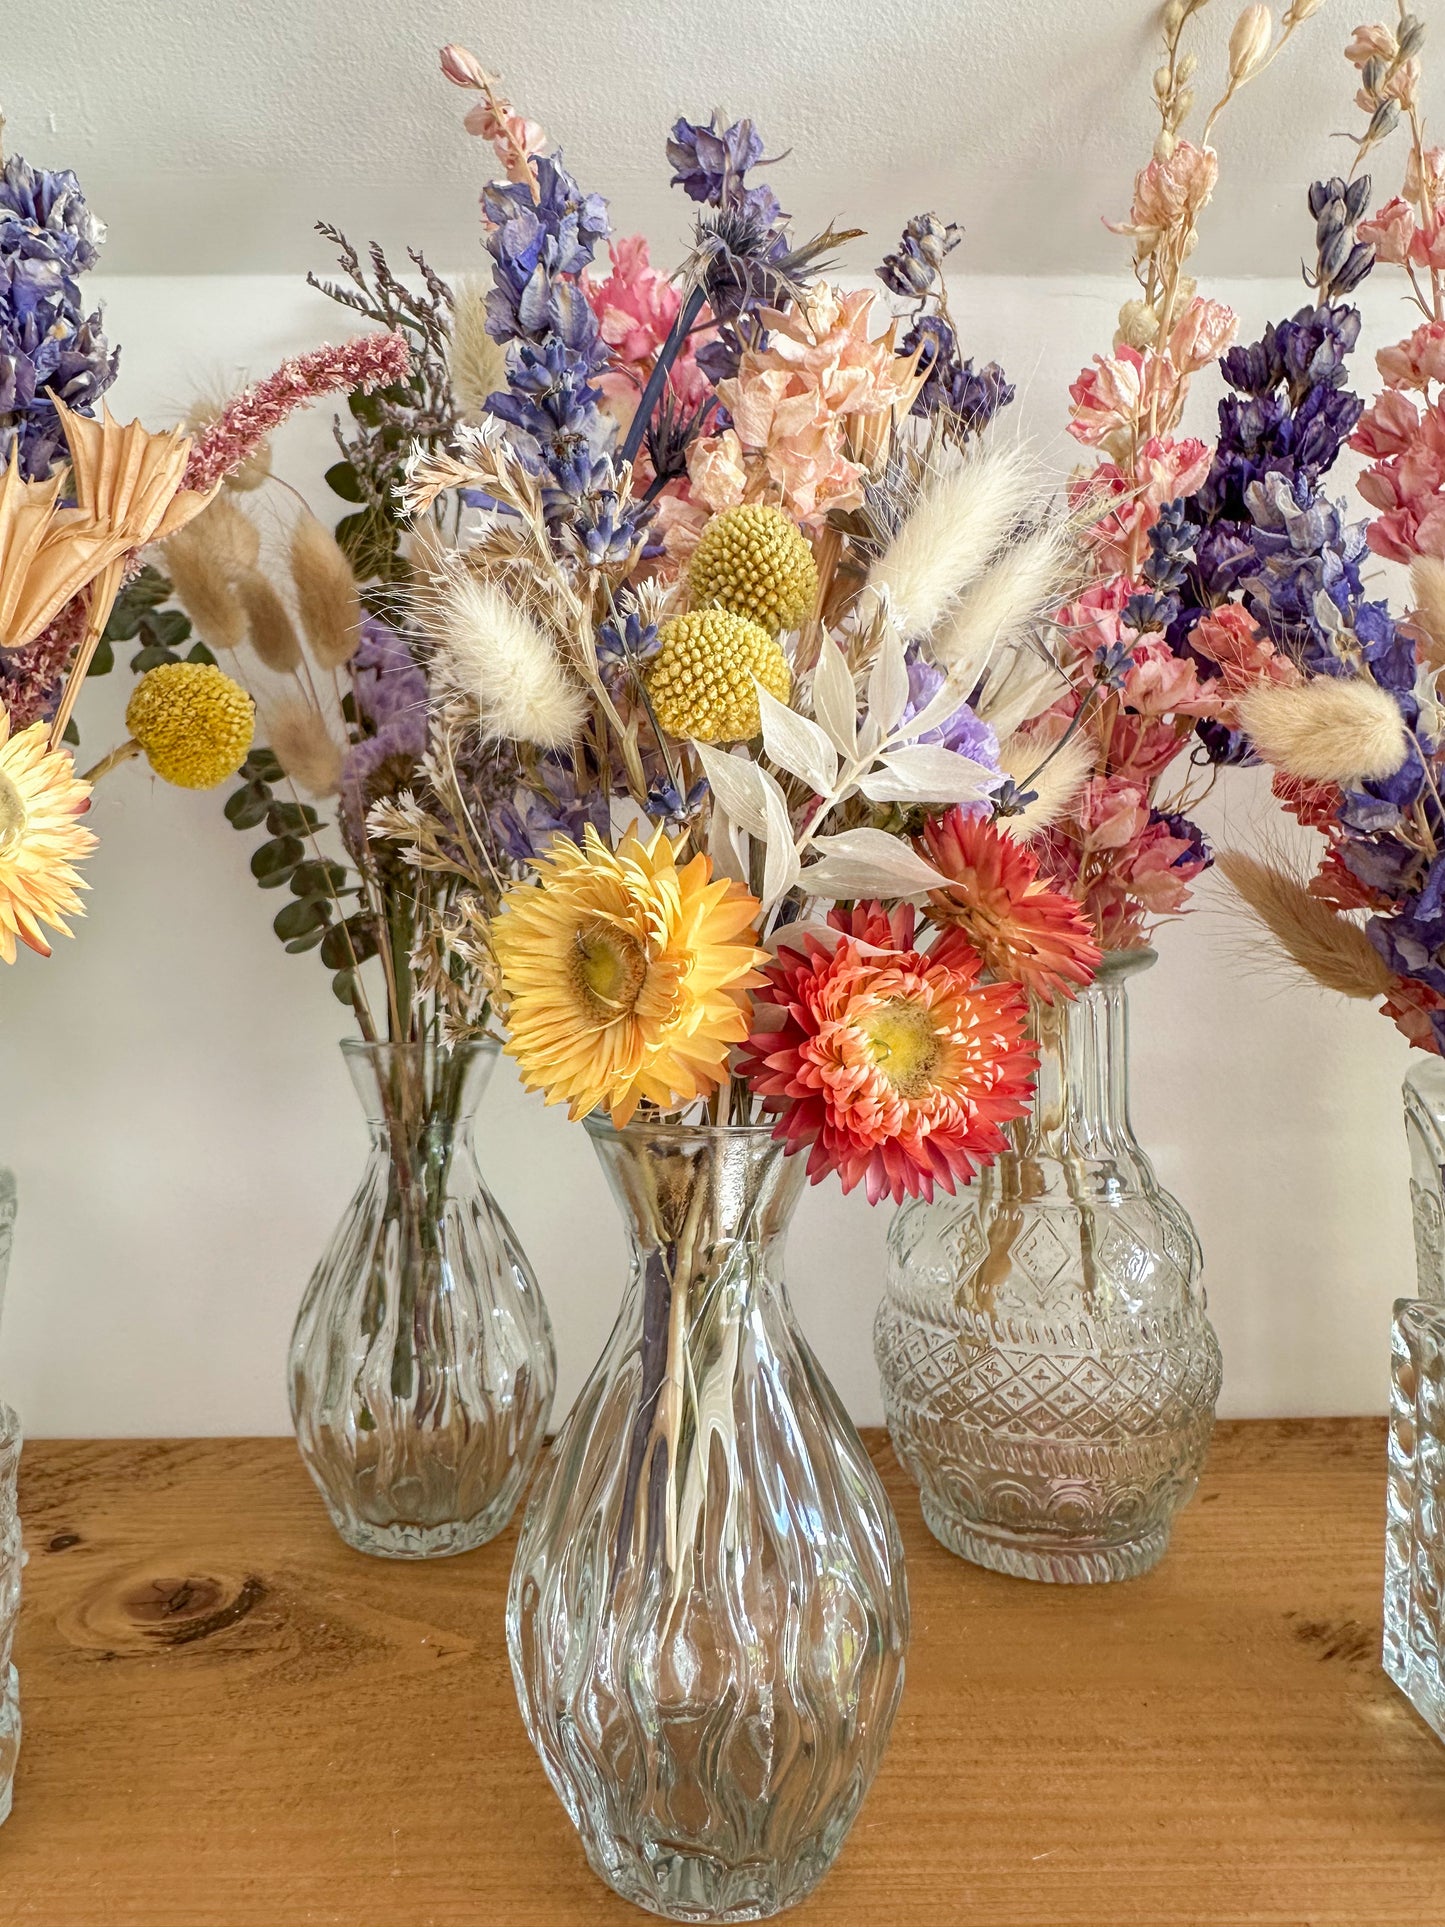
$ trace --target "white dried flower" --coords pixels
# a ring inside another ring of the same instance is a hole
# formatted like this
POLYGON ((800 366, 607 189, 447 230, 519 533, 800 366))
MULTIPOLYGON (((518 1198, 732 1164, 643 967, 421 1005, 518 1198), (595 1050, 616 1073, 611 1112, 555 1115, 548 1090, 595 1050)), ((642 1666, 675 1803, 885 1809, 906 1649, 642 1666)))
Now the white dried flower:
POLYGON ((478 277, 468 277, 455 288, 449 352, 449 369, 453 396, 463 420, 472 424, 484 419, 487 397, 506 387, 506 356, 504 347, 490 336, 486 328, 486 286, 478 277))
POLYGON ((1299 780, 1344 784, 1379 780, 1398 771, 1408 755, 1410 736, 1398 705, 1390 693, 1364 678, 1323 675, 1297 685, 1263 683, 1246 692, 1238 702, 1239 722, 1265 760, 1299 780))
POLYGON ((495 586, 466 572, 452 578, 438 595, 433 623, 437 641, 437 668, 441 681, 474 705, 482 733, 489 738, 530 742, 544 748, 560 748, 575 738, 586 719, 584 691, 565 671, 552 642, 535 621, 495 586))
POLYGON ((906 639, 930 632, 963 589, 988 563, 1029 507, 1036 488, 1032 468, 1018 449, 1003 444, 977 451, 930 476, 893 539, 871 569, 867 586, 876 602, 886 601, 893 624, 906 639))
POLYGON ((1234 22, 1229 45, 1229 68, 1231 81, 1237 84, 1245 82, 1260 69, 1270 50, 1274 33, 1273 16, 1268 6, 1257 0, 1255 4, 1246 7, 1234 22))

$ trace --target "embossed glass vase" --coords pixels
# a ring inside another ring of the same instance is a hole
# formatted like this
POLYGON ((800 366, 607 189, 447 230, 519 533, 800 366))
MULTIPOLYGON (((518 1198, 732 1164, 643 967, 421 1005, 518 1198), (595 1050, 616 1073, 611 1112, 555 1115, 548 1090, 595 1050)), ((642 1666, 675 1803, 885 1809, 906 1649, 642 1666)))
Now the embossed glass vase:
POLYGON ((898 1455, 920 1487, 924 1517, 936 1537, 966 1559, 1018 1577, 1057 1582, 1113 1581, 1144 1573, 1164 1554, 1176 1514, 1193 1493, 1208 1448, 1221 1376, 1220 1351, 1206 1312, 1197 1240, 1181 1205, 1160 1187, 1131 1125, 1128 1098, 1127 979, 1154 961, 1152 951, 1109 954, 1089 991, 1032 1012, 1040 1063, 1033 1112, 1013 1127, 1012 1147, 956 1198, 904 1205, 890 1228, 887 1282, 874 1331, 889 1429, 898 1455))
POLYGON ((473 1116, 498 1054, 496 1045, 472 1041, 459 1046, 374 1044, 349 1039, 341 1047, 366 1113, 371 1147, 365 1173, 302 1299, 290 1350, 290 1402, 300 1451, 340 1534, 356 1550, 401 1559, 462 1553, 491 1539, 508 1522, 540 1452, 555 1390, 555 1356, 549 1320, 526 1258, 481 1176, 473 1143, 473 1116))
POLYGON ((1435 1053, 1420 1053, 1412 1064, 1403 1086, 1406 1133, 1410 1160, 1410 1189, 1419 1297, 1430 1304, 1445 1304, 1445 1059, 1435 1053))
MULTIPOLYGON (((12 1658, 13 1641, 20 1601, 21 1570, 24 1558, 17 1506, 17 1476, 22 1443, 21 1429, 16 1413, 0 1399, 0 1824, 8 1817, 12 1806, 13 1784, 21 1738, 18 1673, 12 1658)), ((0 1170, 0 1307, 3 1307, 13 1238, 17 1196, 14 1176, 7 1170, 0 1170)))
POLYGON ((1383 1653, 1384 1669, 1443 1741, 1445 1737, 1445 1060, 1433 1053, 1418 1055, 1404 1081, 1404 1112, 1410 1160, 1410 1189, 1419 1299, 1396 1301, 1393 1327, 1383 1653))
POLYGON ((806 1896, 834 1861, 879 1766, 901 1691, 909 1617, 901 1548, 892 1510, 857 1434, 795 1324, 781 1270, 783 1237, 805 1173, 764 1128, 589 1124, 588 1129, 626 1222, 632 1255, 622 1310, 608 1344, 539 1473, 521 1530, 508 1603, 508 1645, 523 1721, 597 1874, 630 1902, 675 1919, 744 1920, 768 1916, 806 1896))

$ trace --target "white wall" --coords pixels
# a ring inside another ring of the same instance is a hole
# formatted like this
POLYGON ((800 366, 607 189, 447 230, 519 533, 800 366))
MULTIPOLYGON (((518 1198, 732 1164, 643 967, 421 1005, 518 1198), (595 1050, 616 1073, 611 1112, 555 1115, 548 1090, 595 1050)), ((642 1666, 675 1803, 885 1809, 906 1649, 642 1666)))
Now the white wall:
MULTIPOLYGON (((87 919, 48 964, 27 954, 0 982, 0 1153, 20 1178, 21 1210, 0 1354, 0 1386, 34 1435, 270 1432, 287 1428, 283 1358, 303 1283, 359 1173, 365 1144, 335 1041, 346 1026, 315 957, 286 957, 268 927, 274 904, 246 871, 253 840, 230 831, 216 796, 181 794, 132 765, 104 782, 90 820, 100 835, 87 919)), ((1222 1411, 1234 1414, 1344 1413, 1384 1408, 1390 1301, 1413 1287, 1399 1090, 1408 1050, 1378 1013, 1263 978, 1240 962, 1241 938, 1205 881, 1196 913, 1160 933, 1161 963, 1136 989, 1136 1121, 1164 1179, 1192 1212, 1205 1249, 1211 1305, 1227 1359, 1222 1411)), ((505 1065, 492 1088, 482 1140, 487 1173, 533 1259, 557 1329, 562 1410, 606 1337, 621 1280, 622 1239, 583 1133, 520 1092, 505 1065)), ((116 278, 101 287, 124 369, 112 403, 155 419, 184 407, 197 387, 267 368, 284 353, 345 332, 346 317, 290 278, 116 278)), ((1001 359, 1021 390, 1014 416, 1062 471, 1073 447, 1061 437, 1068 379, 1110 336, 1119 282, 978 277, 957 286, 953 301, 971 349, 1001 359)), ((806 1198, 790 1250, 790 1274, 804 1327, 859 1422, 881 1417, 869 1342, 887 1215, 825 1187, 806 1198)), ((1202 817, 1210 831, 1242 833, 1269 802, 1257 776, 1228 771, 1202 817)), ((1298 282, 1214 284, 1239 309, 1247 335, 1303 301, 1298 282)), ((87 754, 118 741, 129 675, 89 689, 80 710, 87 754)), ((328 457, 328 416, 286 430, 279 451, 282 471, 312 487, 328 457)), ((1372 295, 1371 344, 1398 333, 1401 313, 1385 287, 1372 295)), ((1212 397, 1199 391, 1196 420, 1207 428, 1212 397)))

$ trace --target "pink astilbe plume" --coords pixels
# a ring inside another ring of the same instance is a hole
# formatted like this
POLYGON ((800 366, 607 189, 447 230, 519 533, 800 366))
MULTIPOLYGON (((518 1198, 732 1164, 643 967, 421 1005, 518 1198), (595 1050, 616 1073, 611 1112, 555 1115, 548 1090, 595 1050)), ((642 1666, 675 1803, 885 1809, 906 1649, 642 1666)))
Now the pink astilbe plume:
POLYGON ((283 363, 273 374, 234 397, 194 443, 182 487, 204 492, 216 486, 232 470, 240 466, 293 411, 329 394, 369 393, 404 379, 411 370, 411 351, 401 333, 373 333, 339 346, 325 345, 283 363))

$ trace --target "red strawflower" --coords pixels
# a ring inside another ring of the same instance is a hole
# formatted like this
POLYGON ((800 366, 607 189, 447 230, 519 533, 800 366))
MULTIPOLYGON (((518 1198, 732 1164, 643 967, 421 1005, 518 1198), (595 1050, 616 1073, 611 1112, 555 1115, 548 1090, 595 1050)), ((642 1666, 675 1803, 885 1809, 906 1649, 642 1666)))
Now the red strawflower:
POLYGON ((1049 1002, 1060 989, 1068 995, 1091 981, 1102 955, 1084 911, 1074 899, 1050 888, 1039 877, 1037 859, 1026 847, 999 831, 991 821, 953 809, 947 815, 929 820, 917 848, 949 880, 950 888, 930 895, 930 914, 935 922, 959 927, 967 936, 987 968, 1049 1002))
POLYGON ((775 1132, 792 1154, 808 1147, 808 1176, 813 1183, 836 1170, 845 1192, 863 1181, 870 1201, 933 1196, 935 1182, 951 1193, 1006 1146, 1002 1125, 1027 1111, 1037 1059, 1026 1037, 1028 1005, 1015 984, 979 984, 980 960, 960 931, 945 931, 930 954, 914 950, 912 911, 864 904, 828 919, 842 934, 835 947, 805 934, 806 954, 784 947, 754 994, 754 1030, 741 1050, 740 1073, 779 1120, 775 1132))

